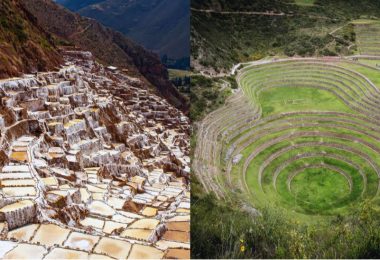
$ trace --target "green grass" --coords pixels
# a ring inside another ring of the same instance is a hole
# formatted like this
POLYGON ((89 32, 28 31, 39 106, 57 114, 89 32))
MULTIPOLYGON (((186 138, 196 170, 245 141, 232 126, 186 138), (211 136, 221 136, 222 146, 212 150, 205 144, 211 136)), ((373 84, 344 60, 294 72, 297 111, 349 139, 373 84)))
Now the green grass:
MULTIPOLYGON (((370 68, 363 66, 359 64, 349 63, 340 63, 339 65, 346 68, 351 69, 359 73, 360 73, 366 77, 374 84, 378 87, 380 87, 380 75, 379 70, 377 70, 374 68, 370 68)), ((380 60, 378 63, 380 64, 380 60)))
POLYGON ((349 184, 346 178, 338 173, 325 169, 308 169, 294 177, 291 184, 291 191, 295 198, 295 203, 301 202, 302 204, 311 205, 318 208, 324 208, 328 207, 332 204, 337 200, 341 200, 345 198, 350 192, 349 184))
POLYGON ((303 111, 350 111, 350 109, 340 100, 335 96, 327 91, 305 87, 286 87, 288 88, 270 89, 264 91, 259 94, 259 101, 262 105, 263 115, 264 117, 282 112, 303 111))
POLYGON ((359 59, 359 63, 370 66, 376 69, 380 70, 380 60, 375 60, 363 59, 359 59))
POLYGON ((295 3, 300 6, 313 6, 315 2, 315 0, 295 0, 295 3))

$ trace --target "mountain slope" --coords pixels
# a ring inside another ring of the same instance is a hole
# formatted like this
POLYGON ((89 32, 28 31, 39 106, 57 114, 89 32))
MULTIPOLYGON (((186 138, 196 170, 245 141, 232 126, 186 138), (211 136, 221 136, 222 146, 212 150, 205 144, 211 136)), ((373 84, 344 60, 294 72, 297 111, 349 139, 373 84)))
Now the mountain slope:
POLYGON ((191 33, 193 66, 200 70, 213 67, 218 70, 229 70, 233 64, 244 61, 255 60, 271 55, 302 56, 321 56, 346 55, 353 51, 354 42, 342 41, 333 37, 330 33, 339 28, 345 26, 348 22, 361 17, 368 18, 373 16, 380 17, 380 2, 368 0, 359 1, 353 0, 338 0, 334 1, 326 0, 305 1, 295 0, 263 0, 259 1, 239 0, 235 1, 221 0, 193 0, 192 5, 192 23, 191 33), (214 12, 205 12, 210 10, 214 12), (242 11, 246 13, 238 13, 242 11))
POLYGON ((22 73, 28 73, 36 71, 41 71, 53 69, 60 64, 61 60, 59 53, 58 53, 51 37, 41 28, 36 24, 35 20, 22 9, 18 1, 6 0, 0 1, 0 78, 20 75, 22 73))
POLYGON ((165 56, 177 60, 189 57, 190 53, 189 33, 190 31, 190 13, 189 8, 190 4, 189 0, 141 0, 137 1, 131 0, 89 0, 85 1, 69 0, 61 0, 57 2, 74 11, 82 15, 93 18, 114 29, 121 32, 147 48, 157 53, 162 57, 165 56))
POLYGON ((131 41, 122 34, 114 31, 102 25, 93 19, 85 18, 73 13, 50 0, 23 0, 22 5, 30 14, 34 16, 38 24, 47 31, 55 35, 61 39, 69 42, 85 50, 91 51, 97 59, 104 63, 128 69, 132 73, 142 74, 151 84, 157 87, 158 91, 174 105, 186 111, 187 107, 186 100, 180 95, 175 87, 168 81, 168 73, 156 55, 131 41))

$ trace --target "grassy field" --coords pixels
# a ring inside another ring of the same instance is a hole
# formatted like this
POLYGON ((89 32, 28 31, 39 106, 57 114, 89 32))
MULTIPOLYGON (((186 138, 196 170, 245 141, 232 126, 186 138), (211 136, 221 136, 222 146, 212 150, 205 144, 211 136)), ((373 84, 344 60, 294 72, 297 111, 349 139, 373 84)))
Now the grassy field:
POLYGON ((327 111, 325 110, 338 111, 347 111, 349 110, 342 101, 338 99, 331 93, 319 89, 304 87, 286 87, 288 88, 276 89, 270 89, 263 91, 259 94, 259 99, 262 106, 263 116, 267 116, 271 114, 275 114, 283 112, 315 110, 320 110, 327 111))
POLYGON ((295 200, 295 203, 302 203, 308 205, 314 205, 312 206, 318 205, 318 209, 328 207, 336 201, 339 201, 345 198, 350 192, 350 187, 349 183, 345 177, 339 173, 333 172, 323 168, 317 169, 311 169, 305 170, 299 174, 294 177, 291 184, 291 192, 294 196, 295 200))

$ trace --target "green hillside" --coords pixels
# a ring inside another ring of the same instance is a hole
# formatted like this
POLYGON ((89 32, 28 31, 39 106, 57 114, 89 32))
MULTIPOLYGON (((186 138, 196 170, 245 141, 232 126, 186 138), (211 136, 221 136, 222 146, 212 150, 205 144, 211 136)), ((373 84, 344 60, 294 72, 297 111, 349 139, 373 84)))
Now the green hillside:
POLYGON ((354 52, 355 48, 348 47, 356 41, 350 37, 345 39, 333 37, 329 33, 345 25, 350 21, 363 17, 380 17, 380 2, 367 0, 363 1, 345 0, 332 1, 328 0, 304 1, 279 0, 275 1, 248 1, 244 0, 234 1, 224 1, 211 0, 207 1, 193 1, 191 35, 192 33, 192 54, 196 62, 206 67, 214 67, 220 69, 229 69, 233 64, 238 62, 259 59, 269 55, 292 56, 323 56, 346 55, 354 52), (221 11, 236 12, 240 11, 249 12, 262 12, 265 14, 220 13, 221 11), (215 10, 215 13, 202 12, 201 10, 215 10))

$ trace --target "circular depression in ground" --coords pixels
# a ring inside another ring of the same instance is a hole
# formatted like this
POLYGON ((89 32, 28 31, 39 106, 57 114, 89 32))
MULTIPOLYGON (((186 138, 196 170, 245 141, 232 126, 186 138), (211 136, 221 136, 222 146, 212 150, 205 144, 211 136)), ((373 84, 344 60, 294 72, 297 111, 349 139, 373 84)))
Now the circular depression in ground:
POLYGON ((259 112, 259 119, 252 124, 235 130, 229 138, 223 152, 228 159, 225 165, 230 185, 241 189, 244 196, 256 207, 264 207, 269 204, 273 204, 295 214, 326 216, 341 214, 349 214, 353 208, 366 199, 372 199, 378 196, 380 168, 379 169, 380 155, 380 91, 369 79, 361 74, 366 69, 373 74, 379 72, 345 62, 313 60, 298 60, 276 62, 264 65, 247 67, 241 70, 238 79, 254 110, 259 112), (242 158, 237 162, 232 159, 237 156, 242 158))

